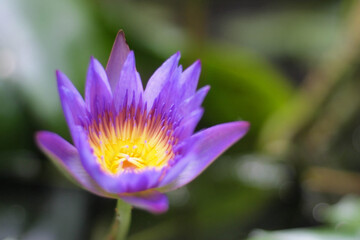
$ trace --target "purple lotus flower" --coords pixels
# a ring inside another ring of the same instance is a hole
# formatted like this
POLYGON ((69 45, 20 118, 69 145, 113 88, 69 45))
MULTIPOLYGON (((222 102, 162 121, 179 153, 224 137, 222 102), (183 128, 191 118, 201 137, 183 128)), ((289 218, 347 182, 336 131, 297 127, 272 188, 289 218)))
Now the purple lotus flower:
POLYGON ((56 134, 44 131, 38 132, 36 136, 37 142, 41 149, 74 180, 87 190, 97 195, 112 198, 120 198, 131 205, 153 212, 162 212, 168 210, 168 201, 164 193, 178 188, 190 182, 212 163, 218 156, 243 136, 249 128, 249 123, 241 121, 222 124, 192 134, 203 113, 201 104, 209 89, 208 85, 196 91, 201 68, 199 60, 183 71, 179 65, 180 53, 174 54, 154 72, 144 91, 140 77, 136 69, 134 54, 127 46, 123 32, 120 30, 115 41, 106 69, 95 59, 91 58, 86 80, 85 101, 67 77, 59 71, 56 72, 59 95, 75 147, 56 134))

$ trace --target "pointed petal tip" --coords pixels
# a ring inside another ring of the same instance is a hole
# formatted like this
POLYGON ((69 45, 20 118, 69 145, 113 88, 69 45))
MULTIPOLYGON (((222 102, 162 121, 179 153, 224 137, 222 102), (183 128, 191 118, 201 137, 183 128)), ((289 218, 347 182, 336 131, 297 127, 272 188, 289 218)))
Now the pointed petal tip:
POLYGON ((201 69, 202 65, 202 63, 200 59, 199 59, 195 61, 187 68, 195 70, 195 69, 198 70, 196 69, 201 69))
POLYGON ((161 214, 167 212, 169 208, 167 203, 166 205, 157 207, 157 208, 152 210, 151 212, 154 214, 161 214))
POLYGON ((102 73, 104 70, 103 66, 102 65, 99 60, 94 57, 95 56, 90 56, 90 60, 89 67, 91 67, 97 71, 100 71, 100 69, 102 73))
POLYGON ((169 58, 172 58, 173 57, 177 59, 178 61, 181 57, 181 53, 182 52, 178 51, 169 58))
POLYGON ((198 72, 198 74, 200 74, 202 66, 201 60, 199 59, 197 60, 187 68, 189 69, 193 72, 196 73, 194 72, 198 72))
POLYGON ((96 64, 97 60, 94 56, 90 56, 90 65, 92 65, 96 64))
POLYGON ((90 74, 92 72, 97 74, 102 80, 106 82, 107 85, 108 81, 108 80, 104 69, 102 65, 95 57, 91 56, 90 59, 88 70, 88 74, 90 74))
POLYGON ((166 200, 162 201, 163 202, 158 202, 158 203, 151 206, 150 208, 146 209, 147 210, 154 214, 161 214, 167 212, 169 208, 169 204, 167 198, 165 197, 166 200))
POLYGON ((200 59, 196 60, 193 64, 194 65, 201 68, 202 64, 201 60, 200 59))
POLYGON ((45 135, 49 133, 49 132, 44 130, 40 130, 40 131, 35 132, 35 138, 37 139, 41 137, 43 136, 41 135, 44 135, 45 133, 45 135))
POLYGON ((55 73, 58 85, 62 83, 64 80, 64 78, 67 78, 66 75, 59 70, 56 70, 55 73))
POLYGON ((128 53, 130 50, 128 44, 127 45, 125 34, 123 30, 121 29, 120 29, 117 34, 114 41, 112 49, 110 55, 110 59, 112 56, 114 54, 120 54, 118 53, 122 54, 120 55, 113 56, 114 57, 120 57, 118 56, 126 57, 128 53))
POLYGON ((117 33, 117 35, 116 35, 114 43, 117 42, 121 42, 126 44, 126 46, 124 46, 128 48, 126 41, 125 31, 124 33, 123 29, 120 29, 117 33))
MULTIPOLYGON (((136 70, 135 58, 134 51, 130 50, 130 51, 127 56, 123 64, 123 68, 122 69, 121 74, 123 74, 124 68, 129 68, 134 70, 135 68, 136 70)), ((121 78, 121 75, 120 76, 121 78)))
POLYGON ((37 131, 34 135, 34 136, 36 142, 39 147, 41 146, 41 142, 46 138, 47 134, 49 134, 49 132, 41 130, 42 131, 37 131))
POLYGON ((205 89, 203 91, 207 92, 205 93, 209 92, 210 88, 211 90, 211 86, 209 85, 206 85, 200 89, 205 89))
POLYGON ((59 70, 56 70, 56 79, 57 83, 58 91, 60 95, 60 99, 63 94, 61 92, 65 91, 64 90, 64 88, 73 92, 77 90, 76 89, 73 85, 70 79, 64 73, 59 70))
POLYGON ((46 145, 47 143, 53 141, 54 138, 60 138, 58 134, 49 131, 41 130, 39 131, 37 131, 34 135, 35 140, 39 148, 40 147, 42 150, 46 145))
POLYGON ((50 152, 52 154, 57 152, 58 151, 62 153, 64 149, 68 150, 67 147, 71 144, 67 142, 61 138, 58 134, 51 132, 43 130, 40 131, 37 131, 34 135, 35 141, 38 147, 46 153, 50 152), (60 138, 63 141, 59 141, 60 138))
POLYGON ((250 123, 246 121, 237 121, 235 122, 231 122, 223 124, 224 126, 227 125, 228 127, 228 129, 232 129, 233 133, 234 133, 238 135, 238 139, 240 139, 249 131, 250 127, 250 123))
POLYGON ((121 37, 125 39, 125 34, 123 30, 124 29, 120 29, 118 32, 116 37, 121 37))
POLYGON ((169 57, 162 65, 163 66, 169 65, 167 66, 169 67, 174 67, 174 69, 178 67, 181 56, 181 55, 180 51, 177 51, 177 52, 169 57))
POLYGON ((181 57, 181 55, 180 51, 177 51, 177 52, 170 56, 163 64, 164 65, 165 63, 169 63, 171 62, 172 64, 176 64, 176 66, 178 65, 181 57))
POLYGON ((121 29, 120 29, 117 34, 114 41, 112 49, 110 54, 110 58, 115 53, 120 53, 124 55, 122 56, 126 58, 126 57, 128 53, 129 53, 130 49, 127 43, 124 31, 121 29))
POLYGON ((136 59, 135 58, 134 51, 132 50, 131 49, 127 57, 128 58, 136 59))
POLYGON ((240 128, 247 131, 249 130, 251 125, 250 122, 244 121, 239 121, 237 122, 236 122, 239 127, 240 128))
POLYGON ((111 50, 109 58, 106 66, 106 70, 111 88, 113 89, 115 88, 120 77, 124 62, 125 62, 127 58, 130 51, 130 49, 126 41, 125 36, 123 30, 119 30, 117 34, 111 50))
POLYGON ((95 57, 91 56, 90 58, 88 70, 90 73, 90 71, 99 72, 99 68, 101 65, 100 63, 95 57))
POLYGON ((185 95, 185 97, 188 97, 195 93, 198 83, 201 71, 201 61, 199 60, 197 60, 187 68, 185 70, 182 74, 180 79, 180 83, 186 88, 185 95))

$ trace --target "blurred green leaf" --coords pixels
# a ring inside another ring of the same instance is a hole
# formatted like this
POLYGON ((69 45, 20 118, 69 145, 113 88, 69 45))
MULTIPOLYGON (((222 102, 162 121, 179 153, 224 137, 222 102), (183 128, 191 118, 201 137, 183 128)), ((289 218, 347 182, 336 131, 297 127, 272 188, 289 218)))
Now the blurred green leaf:
POLYGON ((212 88, 205 102, 205 109, 208 109, 207 115, 216 122, 229 121, 241 118, 250 121, 253 127, 257 127, 263 122, 267 115, 277 109, 288 100, 292 92, 292 88, 285 76, 281 74, 278 70, 263 58, 251 52, 237 48, 225 47, 220 44, 215 44, 209 46, 203 50, 203 54, 201 57, 203 64, 203 74, 201 84, 210 84, 212 88))
POLYGON ((330 207, 326 212, 324 217, 326 221, 340 229, 348 230, 353 231, 360 231, 360 198, 357 196, 346 196, 340 201, 336 204, 330 207))
POLYGON ((272 56, 290 56, 306 60, 308 65, 320 59, 327 54, 327 50, 340 42, 343 31, 342 16, 338 10, 334 5, 330 4, 327 7, 319 9, 314 7, 310 8, 308 7, 288 9, 279 9, 275 11, 261 12, 252 14, 236 15, 230 15, 220 21, 221 26, 220 31, 223 36, 230 42, 243 45, 272 56))
POLYGON ((9 52, 8 56, 15 61, 5 80, 12 81, 27 104, 25 106, 40 123, 54 130, 64 130, 65 123, 64 118, 59 118, 61 109, 56 87, 55 70, 59 69, 66 73, 79 89, 83 89, 89 57, 93 54, 103 61, 111 49, 103 49, 106 38, 101 34, 102 30, 95 25, 91 13, 91 8, 77 1, 48 1, 36 0, 32 1, 16 0, 5 0, 1 2, 0 15, 0 49, 9 52))
POLYGON ((360 235, 354 234, 341 233, 331 229, 296 229, 294 230, 287 230, 271 232, 258 230, 251 233, 252 237, 248 238, 248 240, 359 240, 360 235))
POLYGON ((357 196, 346 196, 336 204, 328 208, 324 212, 324 220, 330 224, 330 226, 318 228, 309 228, 275 231, 269 231, 257 230, 252 232, 247 240, 354 240, 360 238, 360 198, 357 196))

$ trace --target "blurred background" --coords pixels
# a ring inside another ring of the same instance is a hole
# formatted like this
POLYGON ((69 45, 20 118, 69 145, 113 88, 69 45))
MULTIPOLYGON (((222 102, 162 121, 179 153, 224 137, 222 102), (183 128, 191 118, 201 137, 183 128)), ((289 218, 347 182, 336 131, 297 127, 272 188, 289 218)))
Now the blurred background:
POLYGON ((179 50, 182 54, 181 64, 186 67, 196 60, 201 58, 203 68, 199 86, 212 85, 204 104, 205 114, 198 127, 200 129, 224 122, 243 119, 251 122, 251 130, 244 138, 216 161, 197 179, 185 187, 170 193, 170 211, 161 215, 153 215, 144 211, 134 210, 129 240, 181 240, 185 239, 228 240, 242 239, 255 240, 360 240, 360 0, 327 1, 313 0, 293 1, 237 0, 176 0, 172 1, 116 0, 0 0, 0 239, 49 240, 105 239, 114 215, 115 200, 101 198, 84 191, 73 184, 39 151, 34 142, 34 133, 39 130, 53 130, 70 141, 70 137, 61 109, 56 87, 54 69, 59 69, 68 75, 78 89, 83 92, 89 56, 94 56, 105 65, 118 29, 124 29, 130 48, 135 51, 137 66, 144 84, 159 65, 172 54, 179 50))

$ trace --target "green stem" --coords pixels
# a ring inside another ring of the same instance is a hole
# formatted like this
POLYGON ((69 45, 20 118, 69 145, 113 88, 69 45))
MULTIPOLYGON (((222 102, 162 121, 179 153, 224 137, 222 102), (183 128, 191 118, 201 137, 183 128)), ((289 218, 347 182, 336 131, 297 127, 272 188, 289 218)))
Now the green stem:
POLYGON ((125 240, 127 236, 130 225, 131 219, 131 208, 132 208, 130 204, 128 204, 120 199, 118 199, 116 209, 115 208, 116 213, 113 225, 110 233, 108 237, 109 240, 125 240))

